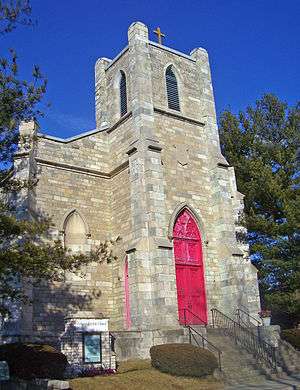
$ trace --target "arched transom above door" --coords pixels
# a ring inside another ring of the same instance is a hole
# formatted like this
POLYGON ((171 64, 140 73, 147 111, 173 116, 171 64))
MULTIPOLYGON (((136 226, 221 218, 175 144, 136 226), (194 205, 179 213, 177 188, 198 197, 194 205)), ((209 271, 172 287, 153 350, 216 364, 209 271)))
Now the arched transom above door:
POLYGON ((175 256, 176 263, 202 265, 202 246, 200 233, 197 224, 195 220, 191 214, 188 210, 184 209, 179 215, 176 221, 174 228, 173 233, 175 256))

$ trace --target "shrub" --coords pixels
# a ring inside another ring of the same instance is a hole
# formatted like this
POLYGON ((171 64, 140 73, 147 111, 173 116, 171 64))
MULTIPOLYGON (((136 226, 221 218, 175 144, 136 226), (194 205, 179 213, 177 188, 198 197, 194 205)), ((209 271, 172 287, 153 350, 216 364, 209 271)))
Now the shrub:
POLYGON ((300 329, 288 329, 282 331, 281 334, 282 339, 283 339, 288 342, 295 348, 298 350, 300 350, 300 329))
POLYGON ((208 350, 188 344, 165 344, 163 345, 158 345, 151 347, 150 352, 152 366, 163 372, 164 372, 180 376, 189 376, 200 377, 212 374, 218 366, 216 357, 208 350))
POLYGON ((24 343, 13 343, 11 344, 5 344, 0 347, 0 361, 3 360, 7 361, 11 375, 23 379, 43 378, 56 379, 62 378, 67 364, 67 359, 65 355, 49 345, 45 345, 24 343))

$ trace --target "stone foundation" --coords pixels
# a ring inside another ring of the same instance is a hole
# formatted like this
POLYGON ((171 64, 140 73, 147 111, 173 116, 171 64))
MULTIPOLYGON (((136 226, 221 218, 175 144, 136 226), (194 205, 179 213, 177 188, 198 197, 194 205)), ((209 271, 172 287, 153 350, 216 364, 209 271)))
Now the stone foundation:
POLYGON ((149 351, 152 346, 161 344, 172 343, 189 343, 188 331, 184 328, 179 328, 177 329, 157 329, 153 330, 131 331, 120 331, 110 332, 116 337, 115 346, 115 350, 118 361, 122 361, 130 359, 149 359, 150 357, 149 351))

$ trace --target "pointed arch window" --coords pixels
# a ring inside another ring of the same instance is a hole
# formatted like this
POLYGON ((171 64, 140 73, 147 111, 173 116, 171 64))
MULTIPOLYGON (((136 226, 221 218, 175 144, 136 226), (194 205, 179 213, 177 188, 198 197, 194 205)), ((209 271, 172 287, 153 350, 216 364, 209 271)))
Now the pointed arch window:
POLYGON ((75 252, 82 251, 86 250, 85 246, 87 242, 87 233, 86 226, 82 218, 77 211, 72 211, 67 217, 64 224, 64 243, 66 248, 70 249, 75 252))
POLYGON ((178 90, 178 85, 176 76, 172 68, 171 64, 166 70, 166 87, 167 93, 168 107, 171 109, 175 110, 180 111, 179 95, 178 90))
POLYGON ((120 113, 121 117, 127 113, 127 93, 126 78, 125 73, 122 71, 120 71, 121 75, 120 82, 120 113))

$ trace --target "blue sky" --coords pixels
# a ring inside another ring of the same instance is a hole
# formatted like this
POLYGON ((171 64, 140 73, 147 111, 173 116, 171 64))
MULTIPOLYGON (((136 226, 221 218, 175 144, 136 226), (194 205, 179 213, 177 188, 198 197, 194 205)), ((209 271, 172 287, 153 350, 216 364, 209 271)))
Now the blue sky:
MULTIPOLYGON (((188 54, 194 47, 205 47, 209 52, 218 115, 225 107, 237 111, 252 103, 265 92, 273 92, 290 104, 294 104, 299 99, 300 83, 299 73, 300 47, 300 0, 294 0, 176 0, 153 1, 147 0, 124 1, 118 0, 32 0, 33 16, 39 22, 35 28, 20 27, 12 33, 1 37, 0 56, 6 55, 6 49, 12 47, 16 49, 23 77, 29 77, 32 64, 39 64, 43 72, 48 77, 48 89, 45 102, 51 102, 51 108, 43 107, 46 116, 41 121, 42 131, 57 136, 66 137, 95 128, 94 115, 94 64, 98 57, 114 58, 127 43, 127 29, 132 22, 139 20, 148 25, 150 32, 159 25, 166 36, 165 45, 188 54)), ((150 33, 150 39, 155 40, 154 34, 150 33)))

